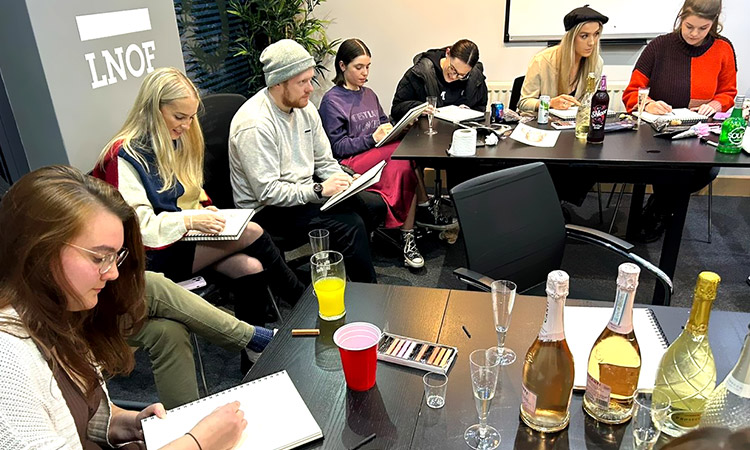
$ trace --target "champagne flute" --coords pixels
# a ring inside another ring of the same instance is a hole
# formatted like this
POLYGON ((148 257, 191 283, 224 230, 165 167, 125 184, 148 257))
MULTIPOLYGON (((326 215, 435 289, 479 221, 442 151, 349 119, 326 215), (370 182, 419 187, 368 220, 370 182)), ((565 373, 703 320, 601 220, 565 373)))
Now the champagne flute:
POLYGON ((498 350, 500 357, 500 365, 511 365, 516 359, 516 355, 514 351, 505 347, 506 334, 510 324, 512 311, 515 299, 517 286, 511 281, 505 280, 495 280, 491 285, 493 315, 498 344, 498 350))
POLYGON ((468 446, 475 449, 492 450, 499 446, 501 439, 499 432, 493 427, 488 425, 487 421, 492 400, 495 394, 499 375, 500 355, 497 347, 475 350, 470 355, 470 364, 473 392, 480 424, 471 425, 465 432, 464 439, 468 446))
POLYGON ((649 96, 650 92, 650 87, 643 87, 638 89, 637 108, 638 106, 638 117, 636 125, 636 129, 640 129, 640 126, 646 102, 649 96))
POLYGON ((650 450, 659 438, 661 429, 667 417, 671 402, 668 396, 663 393, 657 391, 642 389, 637 389, 634 395, 633 426, 632 426, 635 448, 639 450, 650 450))
POLYGON ((433 130, 433 126, 434 114, 435 110, 437 107, 437 96, 429 96, 425 98, 429 106, 427 110, 428 122, 429 129, 425 134, 429 135, 433 135, 437 133, 437 131, 433 130))

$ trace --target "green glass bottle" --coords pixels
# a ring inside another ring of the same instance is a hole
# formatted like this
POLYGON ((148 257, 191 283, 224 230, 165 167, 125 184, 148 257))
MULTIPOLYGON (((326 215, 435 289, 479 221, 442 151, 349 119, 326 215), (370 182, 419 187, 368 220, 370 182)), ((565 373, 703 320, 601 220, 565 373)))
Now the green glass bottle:
POLYGON ((742 144, 747 124, 742 114, 742 110, 745 98, 743 95, 738 95, 735 100, 735 104, 730 117, 723 122, 717 150, 718 152, 727 153, 740 153, 742 149, 742 144))
POLYGON ((706 401, 716 387, 716 368, 708 337, 708 326, 712 303, 715 300, 720 278, 715 272, 701 272, 696 283, 693 303, 688 321, 682 332, 666 351, 660 363, 655 382, 654 393, 660 392, 671 399, 670 414, 660 430, 664 433, 671 436, 679 436, 697 427, 704 409, 706 401))

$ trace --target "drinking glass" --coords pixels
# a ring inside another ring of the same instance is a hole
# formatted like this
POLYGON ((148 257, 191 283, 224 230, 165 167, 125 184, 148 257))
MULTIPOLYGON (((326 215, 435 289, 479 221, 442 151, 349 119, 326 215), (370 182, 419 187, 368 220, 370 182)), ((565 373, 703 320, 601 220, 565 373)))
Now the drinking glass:
POLYGON ((650 92, 650 87, 643 87, 638 89, 638 100, 637 98, 638 117, 636 125, 636 129, 640 128, 641 121, 647 99, 648 99, 650 92))
POLYGON ((346 283, 346 277, 343 256, 341 253, 334 251, 322 251, 312 255, 310 260, 311 266, 311 275, 313 286, 319 305, 319 318, 330 321, 338 319, 345 315, 344 295, 346 283))
POLYGON ((426 402, 428 407, 437 409, 444 407, 447 388, 448 377, 444 374, 429 372, 423 376, 423 381, 424 385, 426 402))
POLYGON ((437 96, 429 96, 425 99, 429 106, 428 110, 428 125, 429 129, 425 134, 429 135, 433 135, 437 133, 437 131, 433 130, 433 126, 434 114, 435 110, 437 107, 437 96))
POLYGON ((515 299, 517 286, 513 282, 506 280, 495 280, 491 285, 493 315, 498 344, 498 350, 501 365, 511 365, 516 359, 516 355, 514 351, 505 347, 506 334, 510 324, 512 311, 515 299))
POLYGON ((658 439, 663 425, 667 417, 670 406, 670 400, 665 394, 658 392, 654 393, 652 390, 638 389, 634 395, 633 425, 632 426, 635 448, 639 450, 650 450, 658 439))
POLYGON ((473 392, 479 420, 479 424, 472 425, 465 431, 464 436, 465 441, 472 449, 491 450, 499 446, 501 439, 499 432, 487 423, 491 402, 494 397, 499 375, 500 357, 497 346, 492 348, 475 350, 470 355, 470 364, 473 392))
POLYGON ((309 239, 313 254, 328 250, 329 250, 329 231, 325 229, 315 229, 308 232, 309 239))

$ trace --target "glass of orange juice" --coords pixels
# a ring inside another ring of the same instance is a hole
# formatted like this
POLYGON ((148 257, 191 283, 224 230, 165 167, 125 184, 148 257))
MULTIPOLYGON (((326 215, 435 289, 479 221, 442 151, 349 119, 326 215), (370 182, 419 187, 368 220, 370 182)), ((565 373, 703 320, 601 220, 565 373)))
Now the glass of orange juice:
POLYGON ((324 320, 331 321, 341 318, 345 315, 344 294, 346 283, 346 276, 343 255, 335 251, 322 251, 312 255, 311 260, 311 273, 313 285, 319 304, 319 317, 324 320))

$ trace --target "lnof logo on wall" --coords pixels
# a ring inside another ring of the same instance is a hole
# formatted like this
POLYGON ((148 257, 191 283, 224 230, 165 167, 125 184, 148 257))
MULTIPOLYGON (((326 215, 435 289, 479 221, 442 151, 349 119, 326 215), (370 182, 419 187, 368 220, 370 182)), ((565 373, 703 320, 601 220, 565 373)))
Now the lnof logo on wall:
MULTIPOLYGON (((120 80, 126 80, 129 75, 136 78, 153 71, 152 61, 155 57, 155 42, 151 40, 139 44, 131 43, 124 48, 120 46, 111 50, 105 49, 100 52, 106 67, 106 74, 100 74, 97 70, 96 61, 97 53, 86 53, 84 57, 89 66, 92 81, 91 86, 95 89, 117 83, 120 80)), ((137 9, 77 16, 76 19, 80 40, 87 41, 151 30, 151 23, 148 8, 137 9)))

